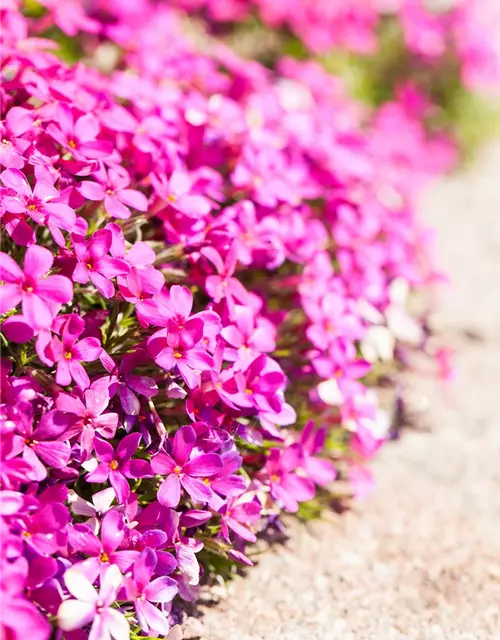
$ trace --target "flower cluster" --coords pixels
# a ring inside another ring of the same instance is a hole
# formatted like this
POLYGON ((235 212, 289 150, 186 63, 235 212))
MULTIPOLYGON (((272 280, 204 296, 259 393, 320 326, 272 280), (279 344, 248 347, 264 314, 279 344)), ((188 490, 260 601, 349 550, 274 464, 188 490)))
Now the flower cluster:
POLYGON ((421 186, 449 166, 455 155, 448 139, 428 136, 408 100, 393 101, 372 116, 347 97, 337 81, 316 64, 283 59, 274 74, 209 40, 201 53, 184 33, 175 11, 156 2, 112 3, 44 0, 36 18, 25 17, 17 0, 9 0, 2 6, 2 81, 0 306, 2 350, 0 424, 0 502, 2 635, 47 640, 56 628, 64 638, 123 639, 142 635, 165 636, 176 619, 176 598, 195 600, 211 553, 239 563, 252 564, 245 547, 285 511, 294 512, 332 485, 336 478, 351 479, 356 493, 364 493, 371 479, 363 464, 388 437, 388 422, 366 380, 376 362, 393 359, 395 340, 419 344, 425 334, 404 308, 407 288, 429 286, 439 277, 430 260, 431 235, 415 219, 413 201, 421 186), (53 26, 74 37, 83 59, 72 67, 54 55, 53 26))
POLYGON ((500 47, 497 34, 500 28, 500 6, 496 0, 453 0, 445 3, 416 0, 300 0, 293 2, 282 0, 176 0, 176 5, 202 16, 209 22, 227 25, 242 22, 255 14, 264 25, 273 29, 286 27, 312 54, 323 54, 333 48, 364 56, 377 55, 388 28, 399 33, 406 53, 433 66, 447 65, 450 52, 456 58, 462 80, 470 88, 497 86, 500 79, 500 47))

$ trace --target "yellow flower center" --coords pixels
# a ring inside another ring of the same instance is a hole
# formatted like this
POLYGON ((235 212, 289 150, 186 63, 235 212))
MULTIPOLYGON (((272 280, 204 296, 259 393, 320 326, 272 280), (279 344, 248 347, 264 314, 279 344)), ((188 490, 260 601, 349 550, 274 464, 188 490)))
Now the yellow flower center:
POLYGON ((182 354, 180 352, 176 352, 175 354, 174 352, 174 358, 177 359, 178 359, 182 358, 182 354))
POLYGON ((68 145, 73 149, 77 148, 76 147, 76 144, 74 140, 72 140, 72 139, 68 141, 68 145))
POLYGON ((102 552, 99 557, 100 561, 104 563, 108 563, 109 561, 109 557, 107 553, 103 552, 102 552))
POLYGON ((182 471, 182 467, 178 465, 174 468, 173 472, 177 475, 179 475, 182 471))
POLYGON ((112 470, 116 470, 119 466, 119 462, 115 459, 110 462, 110 467, 112 470))

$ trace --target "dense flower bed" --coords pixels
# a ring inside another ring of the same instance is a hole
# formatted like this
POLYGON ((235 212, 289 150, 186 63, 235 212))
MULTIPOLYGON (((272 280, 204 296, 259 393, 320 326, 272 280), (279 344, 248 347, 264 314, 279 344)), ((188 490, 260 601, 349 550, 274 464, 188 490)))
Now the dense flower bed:
POLYGON ((2 324, 0 496, 2 635, 8 638, 115 638, 166 635, 178 618, 176 601, 197 599, 200 577, 230 563, 252 564, 245 547, 267 526, 280 526, 280 517, 348 479, 357 495, 366 492, 371 477, 364 464, 388 437, 388 421, 368 383, 381 362, 393 362, 396 341, 417 344, 425 337, 421 325, 408 314, 405 302, 408 288, 429 288, 440 276, 431 263, 432 234, 415 220, 414 200, 421 187, 452 164, 454 147, 445 137, 429 137, 421 123, 422 103, 410 89, 372 115, 347 97, 338 81, 314 63, 282 59, 275 72, 241 59, 209 37, 197 47, 183 32, 176 12, 164 5, 143 0, 132 3, 90 2, 46 0, 23 15, 17 0, 2 5, 2 72, 0 313, 2 324), (66 34, 81 62, 71 66, 53 54, 66 34))

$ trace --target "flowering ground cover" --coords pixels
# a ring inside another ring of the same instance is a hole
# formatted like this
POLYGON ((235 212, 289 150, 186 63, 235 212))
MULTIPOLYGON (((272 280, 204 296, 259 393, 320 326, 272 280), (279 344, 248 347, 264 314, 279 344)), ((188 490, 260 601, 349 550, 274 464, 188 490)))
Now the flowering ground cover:
POLYGON ((400 367, 405 345, 425 345, 425 321, 407 310, 408 291, 429 291, 442 277, 432 263, 432 231, 421 226, 415 216, 415 199, 423 186, 454 164, 455 148, 445 133, 429 133, 422 119, 428 103, 415 91, 404 91, 373 113, 349 97, 341 82, 316 63, 284 57, 271 69, 239 57, 215 38, 194 39, 185 33, 184 18, 166 2, 48 1, 38 4, 8 0, 2 4, 2 71, 0 312, 2 345, 0 502, 2 631, 6 638, 110 638, 177 636, 182 601, 196 601, 201 580, 251 562, 247 547, 268 527, 281 527, 282 513, 316 509, 336 494, 338 481, 350 483, 354 495, 363 495, 372 485, 366 463, 389 437, 389 421, 372 388, 377 376, 400 367))

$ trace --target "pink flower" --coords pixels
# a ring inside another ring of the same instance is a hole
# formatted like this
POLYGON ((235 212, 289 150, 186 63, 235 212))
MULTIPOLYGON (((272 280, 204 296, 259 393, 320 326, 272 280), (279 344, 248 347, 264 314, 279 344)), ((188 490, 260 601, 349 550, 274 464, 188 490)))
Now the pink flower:
POLYGON ((26 422, 18 427, 18 432, 24 437, 25 448, 23 456, 32 466, 36 481, 44 480, 47 476, 47 470, 40 458, 49 468, 62 469, 66 467, 70 459, 71 449, 69 445, 63 441, 71 422, 64 414, 58 411, 49 411, 42 416, 38 425, 33 429, 32 421, 26 422))
POLYGON ((139 459, 131 459, 136 452, 141 438, 140 433, 133 433, 124 437, 117 446, 115 451, 109 443, 100 439, 95 440, 94 445, 99 465, 85 477, 88 482, 104 483, 108 479, 115 492, 119 503, 126 504, 130 496, 130 488, 126 478, 142 478, 152 475, 150 466, 147 461, 139 459))
POLYGON ((95 589, 89 579, 77 568, 69 568, 64 575, 64 582, 69 592, 74 599, 69 599, 62 602, 57 613, 57 621, 59 628, 65 631, 71 631, 92 623, 90 637, 98 639, 111 637, 115 640, 129 640, 130 627, 124 615, 112 607, 115 601, 123 580, 119 568, 115 565, 111 565, 104 572, 99 594, 95 589))
POLYGON ((64 324, 61 333, 61 338, 54 336, 50 342, 46 343, 42 353, 49 362, 57 363, 56 374, 56 383, 66 387, 73 380, 81 390, 86 390, 90 385, 90 379, 81 362, 91 362, 98 359, 102 351, 100 340, 94 337, 88 337, 78 341, 78 339, 85 329, 85 322, 81 317, 75 314, 71 314, 64 324))
MULTIPOLYGON (((203 337, 203 319, 194 317, 187 320, 180 330, 175 324, 176 331, 165 329, 159 330, 149 338, 147 344, 148 352, 159 366, 168 371, 177 368, 188 387, 192 389, 199 385, 201 372, 213 368, 214 364, 213 358, 203 347, 200 343, 203 337)), ((174 328, 173 321, 170 329, 174 328)))
POLYGON ((127 598, 133 602, 139 624, 144 632, 149 634, 150 630, 156 635, 165 636, 169 630, 169 625, 165 615, 152 603, 170 603, 178 592, 177 582, 172 578, 161 576, 152 580, 158 560, 156 554, 153 549, 148 548, 141 553, 134 565, 132 578, 128 578, 126 582, 127 592, 127 598))
POLYGON ((172 456, 165 452, 161 452, 152 458, 151 465, 154 473, 168 476, 160 486, 157 496, 159 503, 169 507, 175 507, 179 504, 182 486, 195 502, 206 502, 210 500, 213 494, 208 484, 199 479, 214 476, 222 467, 222 458, 217 454, 209 453, 196 456, 192 455, 196 440, 196 433, 191 426, 184 426, 177 431, 173 439, 172 448, 172 456))
POLYGON ((202 254, 213 263, 217 270, 218 275, 211 275, 206 278, 205 287, 208 293, 216 303, 225 298, 231 311, 233 309, 235 300, 242 304, 247 304, 250 296, 242 284, 237 278, 233 277, 236 267, 238 261, 236 244, 233 244, 224 261, 219 252, 212 247, 206 247, 201 250, 202 254))
POLYGON ((113 149, 111 143, 103 140, 96 140, 100 130, 99 122, 92 113, 87 113, 75 119, 71 108, 66 103, 60 103, 56 111, 56 122, 50 123, 47 127, 47 133, 53 138, 69 153, 77 160, 101 159, 110 155, 113 149))
POLYGON ((118 414, 110 412, 105 414, 105 410, 108 406, 110 398, 107 389, 99 387, 95 384, 83 392, 83 402, 79 397, 63 392, 57 395, 56 405, 59 410, 77 417, 71 428, 71 434, 80 434, 80 440, 83 450, 89 455, 92 450, 96 433, 105 438, 113 438, 118 425, 118 414))
POLYGON ((53 202, 60 197, 59 192, 54 188, 50 172, 39 169, 34 171, 38 179, 33 190, 31 188, 24 174, 17 169, 8 169, 1 174, 0 178, 6 187, 15 192, 15 196, 7 194, 3 197, 2 204, 5 210, 15 214, 25 214, 38 224, 47 226, 58 245, 64 248, 66 240, 59 229, 71 232, 75 226, 76 216, 74 210, 62 202, 53 202))
POLYGON ((87 242, 83 236, 73 235, 72 240, 73 246, 78 262, 73 273, 73 280, 84 285, 90 280, 104 297, 111 298, 115 291, 114 286, 110 279, 116 276, 129 273, 130 267, 126 260, 107 255, 111 247, 113 239, 111 231, 104 228, 95 232, 87 242))
POLYGON ((0 252, 0 278, 5 284, 1 285, 0 313, 6 313, 21 303, 24 319, 36 331, 50 326, 60 306, 70 302, 73 296, 73 288, 70 280, 64 276, 59 275, 45 276, 54 263, 54 255, 47 249, 37 245, 33 245, 27 249, 24 260, 24 273, 8 254, 0 252))
POLYGON ((21 137, 32 128, 33 118, 33 112, 27 109, 20 107, 12 107, 7 113, 4 121, 0 123, 0 164, 8 168, 13 168, 20 169, 24 166, 25 162, 23 155, 30 146, 30 141, 21 137))
POLYGON ((144 212, 148 210, 148 202, 146 196, 137 190, 127 188, 130 183, 130 178, 125 170, 120 170, 116 168, 111 168, 107 174, 99 174, 98 178, 102 178, 102 182, 85 181, 80 184, 80 191, 83 196, 93 201, 100 201, 104 200, 104 206, 107 212, 112 216, 119 219, 128 219, 132 213, 128 207, 144 212))
POLYGON ((266 468, 269 478, 271 494, 275 499, 279 500, 288 511, 295 512, 298 510, 298 503, 310 500, 315 496, 315 489, 314 484, 311 479, 299 475, 295 472, 300 465, 302 459, 299 446, 292 445, 282 451, 279 449, 272 449, 266 464, 266 468))
POLYGON ((197 217, 206 215, 212 210, 212 205, 209 199, 203 196, 192 193, 192 181, 187 173, 175 169, 168 180, 162 175, 161 177, 154 173, 150 175, 152 185, 159 197, 166 201, 168 205, 188 216, 197 217))

